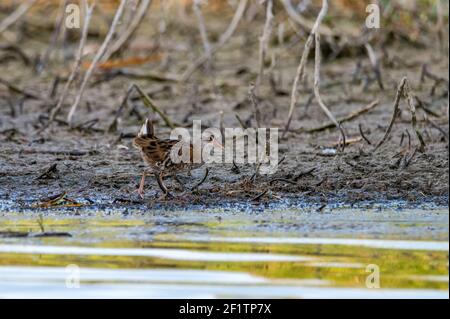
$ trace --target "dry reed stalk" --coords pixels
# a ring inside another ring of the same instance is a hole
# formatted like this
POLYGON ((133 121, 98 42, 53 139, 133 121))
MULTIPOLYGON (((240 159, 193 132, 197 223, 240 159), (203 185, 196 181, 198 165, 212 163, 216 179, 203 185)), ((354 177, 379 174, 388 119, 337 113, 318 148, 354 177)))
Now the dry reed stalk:
POLYGON ((320 94, 320 70, 321 62, 320 39, 320 34, 315 32, 315 58, 314 81, 314 91, 315 97, 319 105, 324 112, 339 130, 341 134, 342 152, 345 148, 346 144, 346 139, 344 131, 341 125, 335 118, 323 101, 320 94))
POLYGON ((321 10, 318 15, 309 35, 305 45, 301 59, 296 74, 292 88, 291 95, 290 107, 288 117, 284 129, 282 136, 284 138, 289 129, 289 128, 297 101, 298 95, 297 89, 299 82, 303 80, 305 67, 307 62, 308 58, 314 39, 315 34, 318 32, 318 29, 322 21, 326 15, 328 10, 328 0, 322 0, 322 6, 321 10))
MULTIPOLYGON (((248 0, 240 0, 239 4, 233 17, 231 22, 226 30, 221 36, 216 44, 211 47, 211 51, 212 57, 219 50, 224 46, 234 33, 244 13, 247 6, 248 0)), ((204 54, 201 56, 190 65, 180 78, 180 81, 185 82, 190 79, 190 78, 202 65, 208 61, 208 55, 204 54)))
POLYGON ((68 92, 71 84, 75 78, 79 71, 83 57, 83 53, 88 33, 90 22, 95 4, 95 3, 91 6, 89 6, 87 0, 83 0, 86 11, 86 16, 85 16, 83 28, 78 48, 75 63, 67 82, 64 87, 61 95, 56 106, 52 109, 50 113, 49 122, 52 122, 60 110, 68 92))
POLYGON ((171 120, 161 111, 147 94, 141 90, 141 88, 135 84, 131 84, 131 89, 134 88, 139 94, 144 104, 151 109, 161 117, 167 126, 174 130, 175 126, 171 120))
POLYGON ((416 109, 415 100, 413 94, 411 94, 411 90, 408 82, 407 77, 403 77, 398 87, 394 103, 394 112, 390 123, 382 139, 376 146, 373 152, 374 152, 385 142, 391 131, 396 118, 399 113, 399 104, 402 97, 406 99, 408 103, 411 116, 411 124, 414 131, 420 143, 418 150, 424 153, 426 145, 422 136, 417 126, 416 109))
POLYGON ((273 9, 273 0, 266 0, 266 19, 262 35, 260 38, 259 59, 259 70, 258 77, 256 83, 256 92, 263 80, 265 59, 268 49, 268 45, 273 28, 273 22, 274 18, 273 9))
POLYGON ((38 1, 36 0, 30 0, 28 1, 23 3, 13 12, 0 23, 0 34, 2 33, 15 23, 28 12, 31 7, 38 1))
POLYGON ((411 93, 411 90, 407 81, 406 84, 404 88, 404 95, 407 99, 411 114, 411 119, 412 127, 420 143, 420 145, 418 149, 422 154, 425 150, 426 145, 422 136, 417 126, 416 110, 414 97, 411 93))
POLYGON ((255 94, 255 87, 254 83, 251 83, 249 87, 248 94, 249 99, 251 102, 253 106, 254 110, 254 117, 256 122, 257 128, 260 128, 261 126, 261 114, 259 109, 259 105, 255 94))
MULTIPOLYGON (((316 26, 317 21, 313 23, 299 14, 295 9, 290 0, 281 0, 285 10, 287 13, 290 19, 307 30, 311 30, 315 28, 316 26)), ((333 36, 335 35, 333 31, 327 27, 325 26, 320 26, 320 29, 317 29, 317 32, 319 32, 324 35, 329 36, 333 36)))
POLYGON ((129 43, 130 40, 134 33, 135 33, 142 22, 151 4, 152 0, 141 0, 140 5, 137 12, 135 16, 132 17, 132 20, 129 26, 111 46, 105 54, 102 59, 102 61, 108 61, 110 57, 115 54, 129 43))
POLYGON ((404 89, 407 83, 407 79, 405 76, 401 81, 397 89, 396 96, 394 102, 394 109, 392 117, 389 125, 385 132, 384 136, 383 137, 376 145, 373 151, 374 152, 385 142, 389 135, 391 131, 396 119, 399 114, 399 104, 404 91, 404 89))
POLYGON ((362 126, 362 124, 359 124, 358 126, 359 132, 361 136, 368 145, 372 145, 371 141, 365 136, 362 126))
POLYGON ((366 43, 365 46, 370 62, 372 66, 373 72, 374 72, 379 86, 381 90, 384 90, 384 87, 382 79, 382 75, 379 62, 377 57, 372 47, 369 43, 366 43))
POLYGON ((97 64, 100 60, 104 54, 115 32, 115 30, 123 13, 125 7, 127 3, 127 0, 121 0, 120 4, 117 10, 112 23, 110 27, 109 31, 104 40, 101 46, 97 52, 93 60, 85 74, 83 81, 81 85, 75 101, 70 110, 66 121, 70 124, 72 124, 73 117, 78 106, 81 100, 85 90, 87 83, 93 72, 97 64))
MULTIPOLYGON (((352 120, 363 114, 364 114, 370 111, 374 108, 379 105, 379 100, 375 100, 366 106, 344 117, 339 119, 338 122, 341 124, 352 120)), ((317 127, 305 130, 299 130, 299 132, 303 132, 304 131, 308 133, 313 133, 323 131, 327 129, 331 128, 336 125, 334 124, 336 123, 332 122, 317 127)))
POLYGON ((67 3, 67 0, 63 0, 60 5, 60 7, 58 11, 58 13, 55 24, 54 31, 51 37, 50 43, 47 50, 46 51, 42 60, 40 63, 41 64, 41 68, 45 67, 45 66, 51 58, 52 54, 52 52, 56 46, 57 45, 57 41, 60 35, 62 29, 66 28, 65 27, 64 23, 63 23, 65 15, 65 11, 67 3))
POLYGON ((203 2, 202 0, 194 0, 192 4, 193 8, 193 10, 197 18, 199 30, 204 50, 204 54, 205 54, 208 60, 208 69, 210 69, 212 65, 212 58, 211 45, 208 39, 208 37, 205 24, 204 19, 201 8, 201 6, 203 2))
POLYGON ((446 51, 445 38, 444 32, 445 26, 443 14, 444 8, 443 10, 442 0, 436 0, 436 13, 437 15, 436 28, 438 43, 439 48, 441 53, 445 55, 446 51))

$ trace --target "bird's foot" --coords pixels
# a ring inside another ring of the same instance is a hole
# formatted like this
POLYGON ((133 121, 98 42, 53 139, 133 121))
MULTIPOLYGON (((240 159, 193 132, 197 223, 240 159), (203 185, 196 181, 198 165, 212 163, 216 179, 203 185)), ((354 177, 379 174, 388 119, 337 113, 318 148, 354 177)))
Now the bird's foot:
POLYGON ((144 194, 145 194, 143 189, 139 188, 135 190, 134 189, 133 193, 137 193, 143 200, 144 198, 144 194))

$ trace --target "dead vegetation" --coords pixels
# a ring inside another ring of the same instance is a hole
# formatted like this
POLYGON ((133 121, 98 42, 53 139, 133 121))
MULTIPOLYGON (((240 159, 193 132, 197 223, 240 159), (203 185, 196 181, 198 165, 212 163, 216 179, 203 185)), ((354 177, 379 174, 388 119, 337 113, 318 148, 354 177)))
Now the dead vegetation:
MULTIPOLYGON (((416 0, 407 5, 400 1, 381 2, 382 29, 367 29, 365 6, 349 1, 240 0, 236 1, 92 1, 66 1, 80 6, 84 13, 80 29, 68 29, 64 22, 67 17, 62 1, 27 1, 18 6, 14 2, 2 1, 0 19, 0 161, 0 200, 28 201, 57 194, 69 194, 77 204, 110 203, 142 203, 133 193, 143 164, 130 143, 144 119, 151 115, 161 136, 178 126, 191 127, 193 119, 201 119, 203 127, 275 127, 280 129, 279 151, 281 160, 278 171, 272 176, 260 175, 258 165, 215 165, 208 179, 195 184, 200 178, 182 178, 191 191, 186 195, 190 203, 219 203, 225 201, 245 201, 260 202, 290 198, 312 198, 326 201, 335 198, 351 201, 371 199, 403 199, 417 201, 435 196, 448 197, 448 33, 448 5, 442 1, 416 0)), ((152 191, 146 201, 159 202, 157 181, 149 181, 152 191)))

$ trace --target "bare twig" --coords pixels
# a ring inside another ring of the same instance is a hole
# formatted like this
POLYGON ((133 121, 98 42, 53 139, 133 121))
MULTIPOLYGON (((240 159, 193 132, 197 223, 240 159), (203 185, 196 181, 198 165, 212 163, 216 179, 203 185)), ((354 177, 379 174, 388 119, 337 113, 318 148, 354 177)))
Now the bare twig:
POLYGON ((359 129, 359 131, 361 136, 367 144, 372 145, 372 143, 370 141, 365 135, 363 131, 362 125, 360 123, 358 127, 359 129))
POLYGON ((137 13, 133 16, 132 21, 128 27, 112 45, 104 55, 101 61, 106 61, 112 56, 118 52, 123 47, 127 44, 142 22, 151 4, 151 0, 141 0, 137 13))
POLYGON ((417 107, 423 110, 425 113, 434 117, 440 118, 443 117, 426 106, 426 103, 420 99, 417 95, 414 95, 414 98, 417 104, 417 107))
POLYGON ((201 6, 203 1, 201 0, 194 0, 192 6, 193 4, 193 10, 197 18, 199 27, 200 34, 202 41, 204 50, 204 54, 206 55, 208 62, 208 68, 211 68, 212 64, 212 58, 211 45, 208 39, 208 37, 204 20, 201 9, 201 6))
MULTIPOLYGON (((356 118, 361 115, 366 113, 370 111, 374 108, 379 105, 379 101, 375 100, 368 105, 338 120, 338 122, 342 124, 342 123, 350 121, 356 118)), ((318 132, 326 130, 335 126, 336 124, 332 122, 317 127, 305 130, 305 132, 310 133, 318 132)), ((299 130, 299 132, 303 132, 303 130, 299 130)))
POLYGON ((84 4, 87 9, 82 32, 79 45, 75 62, 74 66, 68 79, 64 87, 60 97, 56 106, 52 109, 50 113, 49 122, 52 122, 60 110, 68 92, 71 84, 75 78, 80 68, 83 56, 83 52, 86 41, 87 36, 91 18, 95 4, 95 2, 92 6, 88 6, 87 0, 84 0, 84 4))
POLYGON ((127 104, 129 97, 131 94, 134 88, 134 86, 132 85, 130 85, 123 99, 116 112, 113 120, 107 130, 109 132, 113 132, 117 130, 117 126, 118 120, 123 110, 127 104))
POLYGON ((316 34, 319 27, 323 19, 326 15, 328 10, 328 0, 322 0, 322 8, 310 33, 306 42, 300 62, 296 74, 292 88, 291 95, 290 107, 288 116, 282 136, 283 139, 285 135, 288 132, 289 128, 297 101, 298 94, 297 90, 299 82, 303 80, 304 75, 304 71, 308 58, 314 39, 314 35, 316 34))
POLYGON ((392 117, 389 125, 385 132, 384 136, 383 137, 376 145, 373 151, 374 152, 385 142, 389 135, 391 131, 396 119, 399 114, 399 104, 405 87, 407 82, 407 78, 405 76, 401 81, 397 89, 397 91, 394 103, 394 109, 392 117))
POLYGON ((382 79, 382 75, 379 62, 377 57, 372 47, 369 43, 366 43, 365 46, 368 56, 377 80, 379 86, 381 90, 384 90, 384 87, 382 79))
POLYGON ((122 68, 120 69, 114 70, 104 74, 104 77, 94 82, 92 85, 97 85, 107 80, 110 80, 115 77, 121 76, 134 79, 138 79, 149 80, 159 82, 177 82, 179 79, 175 75, 158 73, 159 72, 150 72, 146 71, 144 72, 136 71, 126 68, 122 68))
POLYGON ((436 82, 436 84, 442 83, 442 82, 446 84, 448 87, 449 83, 449 80, 443 77, 435 75, 430 70, 429 72, 428 66, 427 64, 423 64, 420 78, 420 82, 423 83, 426 77, 436 82))
POLYGON ((22 60, 25 65, 29 65, 31 64, 31 60, 30 58, 19 46, 11 44, 0 44, 0 50, 8 51, 17 55, 22 60))
POLYGON ((40 67, 43 68, 45 67, 52 55, 52 51, 54 50, 57 43, 58 38, 61 32, 61 31, 65 26, 63 23, 65 17, 65 13, 67 2, 67 0, 66 0, 61 1, 61 2, 53 33, 51 37, 50 43, 44 55, 44 56, 40 62, 40 67))
POLYGON ((244 122, 237 113, 236 115, 235 113, 235 116, 238 121, 240 125, 244 130, 248 128, 246 124, 244 122))
POLYGON ((407 82, 404 88, 404 94, 407 99, 411 114, 411 120, 412 126, 420 143, 420 146, 418 150, 421 152, 424 152, 426 146, 423 138, 418 128, 417 129, 416 109, 414 99, 411 93, 410 87, 409 86, 407 82))
MULTIPOLYGON (((231 22, 227 29, 221 36, 216 44, 211 47, 211 54, 213 55, 224 46, 234 33, 243 15, 248 2, 248 0, 241 0, 231 22)), ((204 63, 208 61, 208 57, 205 53, 191 64, 187 69, 182 75, 180 79, 183 82, 187 81, 204 63)))
POLYGON ((132 84, 132 88, 136 89, 138 93, 139 93, 144 104, 158 114, 162 118, 166 125, 172 129, 176 128, 175 127, 175 126, 171 120, 159 109, 146 93, 141 90, 140 87, 135 84, 132 84))
MULTIPOLYGON (((316 26, 317 21, 313 23, 302 16, 296 11, 292 4, 290 0, 283 0, 281 1, 285 9, 288 14, 289 18, 304 28, 312 31, 316 26)), ((334 36, 334 32, 332 30, 325 26, 319 26, 319 30, 318 28, 317 31, 324 35, 330 36, 334 36)))
POLYGON ((446 142, 447 141, 448 143, 449 139, 449 134, 442 129, 439 125, 429 118, 427 118, 427 122, 434 128, 440 132, 443 136, 446 142))
POLYGON ((224 117, 224 113, 222 109, 219 114, 219 129, 221 133, 221 143, 224 144, 225 142, 225 132, 224 117))
POLYGON ((341 125, 335 118, 323 101, 321 97, 319 88, 320 84, 320 67, 321 63, 320 40, 320 36, 317 32, 315 35, 315 60, 314 83, 314 91, 316 99, 322 109, 325 113, 339 130, 341 134, 342 152, 345 148, 346 143, 346 139, 344 131, 341 125))
POLYGON ((75 101, 70 110, 67 119, 68 122, 71 123, 76 110, 81 100, 85 90, 87 83, 93 72, 97 64, 100 60, 104 54, 115 32, 115 30, 123 13, 125 7, 127 3, 127 0, 122 0, 117 10, 110 28, 108 33, 105 38, 101 46, 97 52, 94 58, 85 74, 83 81, 81 85, 75 101))
POLYGON ((261 193, 251 199, 251 201, 257 201, 259 200, 264 196, 270 191, 270 188, 268 188, 261 193))
POLYGON ((273 27, 273 22, 274 18, 273 11, 273 0, 266 0, 266 19, 263 32, 260 38, 259 59, 259 70, 258 77, 256 83, 256 92, 262 82, 264 73, 264 69, 265 59, 268 49, 268 45, 272 31, 273 27))
POLYGON ((249 99, 251 102, 253 106, 254 110, 254 115, 257 127, 258 128, 262 127, 261 126, 261 114, 259 108, 259 106, 256 95, 255 94, 255 85, 252 83, 251 82, 248 93, 249 99))
POLYGON ((408 150, 411 149, 411 136, 408 130, 406 128, 405 132, 406 130, 406 134, 408 138, 408 150))
POLYGON ((446 48, 444 39, 445 39, 444 31, 445 27, 444 18, 443 14, 444 10, 442 3, 442 0, 436 0, 436 9, 437 19, 435 28, 436 28, 438 43, 440 51, 444 54, 445 54, 446 48))
POLYGON ((15 23, 23 16, 27 13, 32 6, 38 1, 36 0, 30 0, 23 3, 13 12, 0 23, 0 34, 2 33, 15 23))
POLYGON ((20 94, 27 98, 38 100, 48 101, 47 100, 46 98, 33 93, 21 88, 13 84, 8 81, 1 78, 0 79, 0 84, 4 85, 5 86, 11 91, 15 93, 20 94))

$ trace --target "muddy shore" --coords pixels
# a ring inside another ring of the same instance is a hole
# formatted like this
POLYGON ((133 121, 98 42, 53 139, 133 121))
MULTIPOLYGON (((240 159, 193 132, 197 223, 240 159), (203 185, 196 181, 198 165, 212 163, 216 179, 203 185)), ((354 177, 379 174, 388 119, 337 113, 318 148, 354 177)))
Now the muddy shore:
MULTIPOLYGON (((145 199, 135 193, 144 165, 137 150, 132 147, 132 139, 145 118, 153 113, 136 97, 132 97, 124 111, 120 114, 113 130, 109 129, 130 84, 137 83, 173 122, 188 126, 197 118, 207 127, 219 127, 221 111, 224 127, 240 127, 235 115, 254 126, 253 107, 247 96, 249 83, 254 81, 257 64, 252 48, 241 46, 249 40, 245 34, 234 37, 223 51, 217 55, 213 73, 209 76, 200 70, 189 83, 174 82, 170 79, 151 79, 134 76, 114 76, 114 72, 98 72, 85 94, 86 98, 76 115, 75 126, 69 127, 62 116, 48 128, 43 130, 51 103, 43 99, 33 99, 0 84, 0 201, 16 208, 38 205, 59 194, 66 193, 66 197, 82 205, 147 205, 151 207, 198 205, 220 205, 226 203, 266 204, 272 202, 308 202, 323 205, 333 202, 352 204, 398 200, 413 204, 432 202, 440 206, 448 206, 449 155, 448 150, 448 83, 420 77, 425 64, 430 74, 443 79, 448 78, 448 65, 445 57, 431 49, 395 43, 387 47, 382 62, 384 91, 371 76, 370 63, 365 55, 358 55, 323 61, 321 90, 323 98, 337 119, 344 119, 378 99, 376 106, 343 123, 349 143, 341 155, 338 150, 339 131, 335 128, 317 129, 330 122, 311 95, 311 82, 300 87, 300 98, 289 133, 279 141, 279 157, 284 159, 275 174, 268 176, 260 175, 253 179, 255 165, 213 165, 208 179, 194 192, 184 192, 170 179, 166 182, 176 199, 164 199, 154 178, 147 178, 145 199), (424 152, 419 151, 419 143, 411 123, 411 115, 406 101, 401 101, 399 114, 388 140, 374 153, 374 146, 383 137, 392 116, 395 93, 402 76, 407 76, 413 92, 423 103, 424 107, 417 108, 417 125, 426 145, 424 152)), ((285 48, 273 74, 275 86, 268 83, 262 86, 258 98, 264 126, 282 128, 288 111, 291 85, 299 57, 299 45, 285 48)), ((49 71, 36 76, 32 68, 16 58, 1 62, 1 76, 22 89, 40 96, 58 96, 62 88, 54 83, 57 72, 49 71)), ((170 42, 158 44, 172 49, 169 59, 175 63, 159 62, 140 67, 139 74, 156 71, 162 74, 179 74, 196 56, 184 45, 173 49, 170 42)), ((198 169, 190 176, 181 174, 180 178, 188 189, 201 179, 204 170, 198 169)), ((154 116, 158 136, 168 138, 170 131, 159 117, 154 116)), ((312 60, 307 73, 312 76, 312 60)), ((30 57, 37 52, 29 50, 30 57)))

